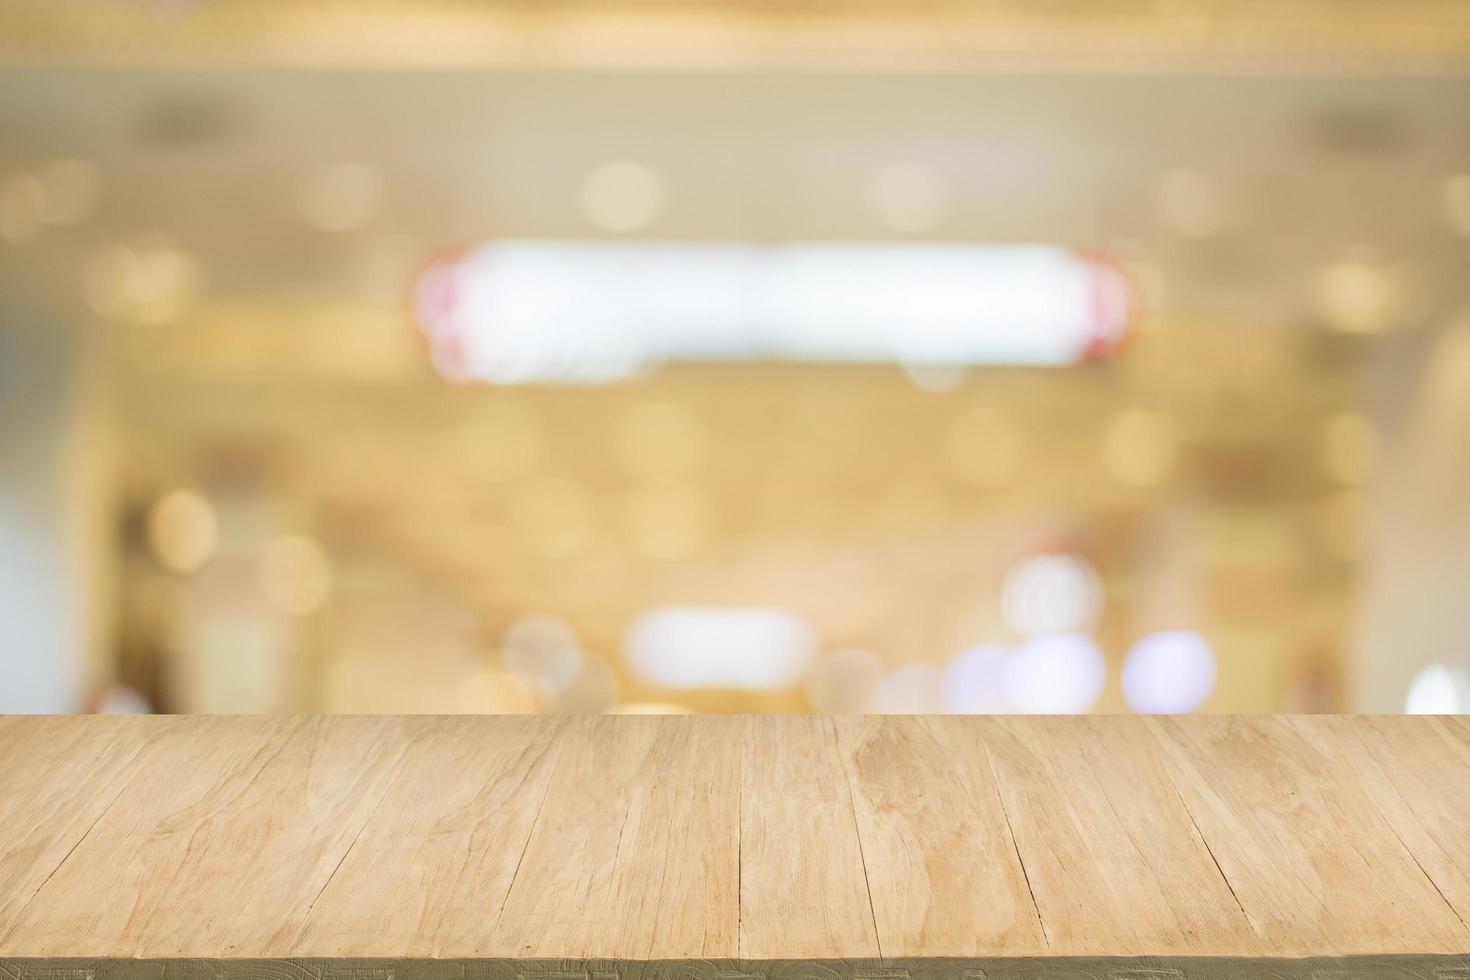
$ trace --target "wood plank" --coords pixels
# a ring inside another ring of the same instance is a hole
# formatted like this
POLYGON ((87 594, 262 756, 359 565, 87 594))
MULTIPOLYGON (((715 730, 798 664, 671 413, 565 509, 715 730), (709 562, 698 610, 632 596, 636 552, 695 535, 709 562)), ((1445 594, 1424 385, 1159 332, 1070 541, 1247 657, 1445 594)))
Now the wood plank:
POLYGON ((1304 738, 1301 728, 1314 722, 1265 717, 1154 720, 1174 780, 1246 912, 1275 949, 1286 955, 1470 951, 1470 935, 1377 809, 1356 767, 1344 765, 1343 741, 1317 722, 1317 739, 1304 738))
POLYGON ((205 956, 276 955, 282 940, 295 935, 309 906, 327 882, 380 797, 403 746, 402 718, 191 718, 145 746, 138 770, 96 825, 44 885, 4 937, 0 955, 69 956, 205 956))
POLYGON ((1463 719, 610 717, 455 718, 0 719, 0 974, 19 980, 360 980, 364 976, 446 980, 954 980, 1080 975, 1102 978, 1459 979, 1470 975, 1470 934, 1463 912, 1470 886, 1470 724, 1463 719))
POLYGON ((557 734, 565 719, 492 718, 473 725, 454 718, 433 720, 415 734, 394 780, 359 837, 310 910, 299 936, 290 944, 292 956, 438 957, 447 954, 491 956, 498 952, 486 942, 508 894, 547 791, 557 734))
POLYGON ((817 716, 771 717, 752 719, 747 737, 741 793, 739 956, 747 958, 799 958, 841 956, 873 957, 881 953, 848 783, 832 719, 817 716))
POLYGON ((879 944, 886 956, 953 956, 984 948, 1000 954, 1033 951, 1042 945, 1040 924, 1000 803, 985 745, 994 724, 984 719, 905 717, 834 718, 852 791, 867 880, 870 888, 879 944))
POLYGON ((1241 910, 1165 770, 1154 739, 1139 718, 1028 718, 996 721, 985 730, 1003 805, 1043 925, 1047 953, 1072 956, 1234 953, 1257 956, 1269 951, 1241 910))
POLYGON ((14 922, 44 884, 117 797, 136 768, 139 754, 147 742, 169 729, 172 720, 160 717, 142 722, 120 718, 0 717, 0 829, 0 943, 6 934, 5 923, 14 922))
POLYGON ((1470 722, 1463 718, 1364 717, 1296 719, 1293 725, 1335 761, 1361 783, 1387 822, 1462 924, 1470 923, 1470 863, 1464 859, 1470 852, 1470 792, 1452 790, 1454 774, 1470 772, 1470 722))
POLYGON ((542 957, 735 957, 739 906, 739 832, 735 799, 745 719, 605 716, 572 719, 565 730, 546 798, 486 949, 490 955, 542 957))

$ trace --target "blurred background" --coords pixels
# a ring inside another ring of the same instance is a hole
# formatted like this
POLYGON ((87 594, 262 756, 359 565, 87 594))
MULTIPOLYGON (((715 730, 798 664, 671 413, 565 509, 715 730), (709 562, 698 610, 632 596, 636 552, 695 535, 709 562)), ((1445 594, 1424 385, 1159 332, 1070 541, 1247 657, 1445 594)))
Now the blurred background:
POLYGON ((1456 0, 376 0, 0 0, 0 711, 341 712, 784 712, 1469 711, 1470 697, 1470 5, 1456 0))

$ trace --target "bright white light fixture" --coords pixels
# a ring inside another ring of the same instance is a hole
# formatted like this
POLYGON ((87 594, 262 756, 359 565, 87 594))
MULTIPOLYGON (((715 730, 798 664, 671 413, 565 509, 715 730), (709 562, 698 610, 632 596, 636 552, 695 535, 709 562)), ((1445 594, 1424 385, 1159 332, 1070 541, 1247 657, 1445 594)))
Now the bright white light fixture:
POLYGON ((1127 281, 1113 266, 1058 247, 915 244, 882 245, 637 243, 504 240, 445 258, 428 268, 417 285, 416 313, 440 372, 453 379, 501 383, 602 381, 623 378, 665 361, 723 362, 888 363, 907 365, 1068 365, 1110 354, 1126 333, 1131 300, 1127 281))
POLYGON ((1439 664, 1433 664, 1426 667, 1415 677, 1408 690, 1405 705, 1405 713, 1418 715, 1435 714, 1460 714, 1470 712, 1470 675, 1462 668, 1439 664))
POLYGON ((1003 682, 1006 701, 1016 712, 1034 714, 1068 714, 1086 711, 1101 695, 1106 679, 1106 666, 1100 650, 1088 636, 1073 633, 1038 636, 1017 648, 1005 662, 1003 682))
POLYGON ((1216 660, 1208 644, 1198 633, 1186 631, 1165 631, 1146 636, 1135 645, 1126 658, 1122 674, 1122 684, 1125 697, 1131 707, 1139 713, 1176 714, 1195 711, 1203 705, 1213 689, 1216 678, 1216 660))
POLYGON ((645 682, 668 689, 706 689, 773 690, 792 686, 801 680, 815 647, 815 632, 802 617, 778 609, 734 608, 665 607, 648 612, 634 624, 626 640, 625 655, 632 670, 645 682))

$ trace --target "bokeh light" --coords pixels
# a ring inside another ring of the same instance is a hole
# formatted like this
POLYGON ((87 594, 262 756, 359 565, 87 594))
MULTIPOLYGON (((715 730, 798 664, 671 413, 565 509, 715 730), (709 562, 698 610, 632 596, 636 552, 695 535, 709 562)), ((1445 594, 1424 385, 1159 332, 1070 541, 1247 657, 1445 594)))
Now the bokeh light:
POLYGON ((41 218, 48 224, 65 226, 77 224, 92 214, 99 196, 101 180, 98 166, 90 162, 77 159, 60 159, 43 166, 38 174, 45 196, 45 205, 41 218))
POLYGON ((942 677, 940 668, 932 664, 923 662, 906 664, 896 668, 881 681, 873 696, 873 711, 879 714, 936 714, 944 711, 944 704, 941 692, 942 677))
POLYGON ((1470 673, 1461 667, 1438 663, 1427 666, 1415 676, 1405 697, 1404 713, 1417 715, 1432 714, 1461 714, 1470 712, 1470 673))
POLYGON ((938 365, 905 363, 900 365, 904 374, 914 385, 922 390, 939 393, 956 391, 963 387, 972 372, 964 366, 950 365, 938 365))
POLYGON ((93 312, 106 319, 119 319, 141 324, 163 324, 175 322, 196 302, 202 287, 202 274, 197 257, 182 248, 171 235, 155 232, 140 236, 130 245, 112 245, 97 252, 87 265, 84 277, 84 294, 93 312))
POLYGON ((536 711, 536 700, 522 682, 510 674, 503 671, 486 668, 469 675, 460 687, 457 705, 460 712, 470 714, 526 714, 536 711))
POLYGON ((623 508, 624 526, 629 541, 640 554, 656 560, 671 561, 687 558, 699 550, 707 535, 709 518, 706 495, 694 486, 686 484, 652 484, 636 488, 625 498, 623 508))
POLYGON ((1063 714, 1087 711, 1101 695, 1106 681, 1106 665, 1099 648, 1088 636, 1073 633, 1044 635, 1032 638, 1016 648, 1005 664, 1003 683, 1006 701, 1011 710, 1026 714, 1063 714))
POLYGON ((1318 273, 1315 290, 1316 311, 1321 320, 1332 330, 1351 335, 1370 335, 1384 332, 1392 326, 1400 301, 1397 286, 1391 273, 1379 265, 1358 261, 1334 263, 1318 273))
POLYGON ((1004 713, 1011 707, 1006 697, 1006 667, 1010 654, 1006 647, 997 644, 978 646, 965 651, 952 660, 944 672, 941 683, 943 704, 946 711, 958 714, 981 714, 1004 713))
POLYGON ((867 203, 874 216, 883 227, 900 234, 911 235, 930 232, 941 226, 947 207, 946 194, 940 181, 933 171, 921 165, 910 163, 897 163, 880 168, 871 176, 867 189, 867 203))
POLYGON ((105 688, 97 697, 92 707, 97 714, 114 715, 146 715, 154 712, 154 707, 139 691, 125 685, 114 684, 105 688))
POLYGON ((1197 170, 1179 169, 1166 172, 1158 179, 1156 203, 1159 217, 1164 226, 1178 234, 1193 237, 1205 237, 1218 234, 1225 224, 1227 213, 1225 196, 1218 180, 1209 174, 1197 170))
POLYGON ((285 535, 274 540, 267 546, 261 562, 260 579, 263 592, 273 606, 291 615, 303 616, 318 611, 329 597, 332 584, 332 569, 330 561, 320 544, 310 538, 299 535, 285 535))
POLYGON ((1446 227, 1455 234, 1463 236, 1470 236, 1470 173, 1461 173, 1444 178, 1439 187, 1438 201, 1446 227))
POLYGON ((636 701, 622 703, 608 709, 607 713, 617 715, 687 715, 693 713, 692 709, 686 706, 672 702, 658 701, 636 701))
POLYGON ((666 192, 663 180, 646 165, 632 161, 620 160, 601 164, 585 177, 578 192, 578 200, 584 217, 593 225, 607 231, 625 233, 646 229, 658 219, 664 207, 666 192))
POLYGON ((1144 409, 1130 408, 1118 412, 1108 420, 1102 438, 1103 455, 1110 472, 1123 485, 1136 488, 1150 488, 1162 484, 1172 471, 1177 453, 1177 433, 1171 420, 1160 413, 1144 409))
POLYGON ((849 648, 831 651, 818 658, 811 669, 806 680, 807 698, 813 708, 823 713, 842 714, 861 714, 873 710, 875 692, 883 679, 883 663, 875 654, 865 649, 849 648))
POLYGON ((508 670, 530 690, 542 698, 555 697, 570 689, 582 674, 585 658, 578 639, 568 623, 551 616, 532 616, 517 621, 508 628, 501 644, 504 663, 508 670))
POLYGON ((794 613, 778 609, 665 607, 646 613, 631 626, 625 645, 626 658, 634 673, 649 684, 674 689, 774 690, 792 686, 802 678, 814 653, 816 633, 808 622, 794 613))
POLYGON ((388 199, 389 187, 387 177, 377 166, 360 161, 344 161, 325 167, 314 176, 307 190, 304 206, 308 221, 318 229, 330 232, 345 232, 358 230, 368 226, 382 213, 388 199))
POLYGON ((186 573, 196 571, 206 563, 214 553, 218 537, 216 512, 200 494, 186 490, 175 490, 159 498, 149 511, 147 523, 149 543, 154 555, 163 566, 175 572, 186 573))
POLYGON ((1008 571, 1003 586, 1002 610, 1007 626, 1019 635, 1058 632, 1088 631, 1096 621, 1102 602, 1101 585, 1096 571, 1087 559, 1075 554, 1040 554, 1023 559, 1008 571))
POLYGON ((1139 713, 1162 714, 1180 714, 1196 711, 1206 702, 1214 688, 1216 677, 1216 660, 1208 643, 1198 633, 1186 631, 1166 631, 1145 636, 1134 645, 1125 659, 1122 676, 1123 691, 1128 704, 1139 713))
POLYGON ((598 713, 606 711, 619 701, 621 686, 616 672, 604 657, 583 651, 582 662, 574 680, 559 690, 542 695, 542 701, 548 710, 561 713, 598 713))

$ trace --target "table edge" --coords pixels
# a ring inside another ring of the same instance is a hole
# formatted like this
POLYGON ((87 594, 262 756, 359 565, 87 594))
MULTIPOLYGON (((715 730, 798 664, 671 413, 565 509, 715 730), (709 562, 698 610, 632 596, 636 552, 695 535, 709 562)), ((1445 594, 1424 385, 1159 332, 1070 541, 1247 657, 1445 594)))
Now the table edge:
POLYGON ((1023 956, 771 959, 474 958, 396 957, 36 957, 0 956, 0 977, 9 980, 1257 980, 1470 980, 1470 952, 1457 953, 1365 954, 1326 956, 1163 955, 1159 956, 1023 956))

